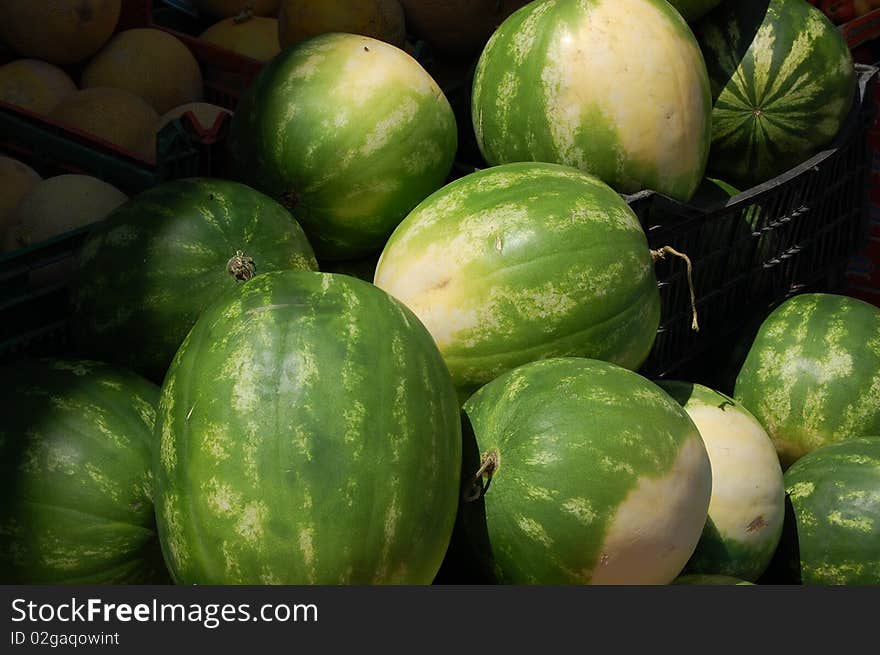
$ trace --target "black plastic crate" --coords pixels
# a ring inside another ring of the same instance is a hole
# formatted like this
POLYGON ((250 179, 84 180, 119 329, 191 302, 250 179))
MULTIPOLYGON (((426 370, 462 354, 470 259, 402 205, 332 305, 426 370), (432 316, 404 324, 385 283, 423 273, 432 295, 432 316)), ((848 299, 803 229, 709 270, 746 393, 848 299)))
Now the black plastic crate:
POLYGON ((847 261, 868 240, 868 199, 871 157, 867 134, 875 118, 874 87, 877 81, 878 68, 858 65, 858 96, 842 129, 831 146, 786 173, 713 206, 697 207, 682 204, 654 192, 643 192, 626 198, 641 220, 653 249, 668 245, 689 256, 692 264, 700 331, 691 330, 692 315, 686 265, 672 256, 658 262, 656 268, 661 290, 662 314, 656 342, 640 372, 650 377, 712 378, 712 371, 700 370, 719 363, 709 355, 730 352, 734 341, 754 316, 792 296, 807 290, 837 291, 843 288, 843 275, 847 261))

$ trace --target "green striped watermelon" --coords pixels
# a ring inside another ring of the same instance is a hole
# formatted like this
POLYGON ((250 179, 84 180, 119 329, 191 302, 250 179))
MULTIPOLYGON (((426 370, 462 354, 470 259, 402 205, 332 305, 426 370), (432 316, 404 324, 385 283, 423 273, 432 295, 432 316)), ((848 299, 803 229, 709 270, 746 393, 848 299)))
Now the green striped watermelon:
POLYGON ((705 64, 694 36, 681 16, 665 0, 547 0, 528 4, 505 20, 489 41, 478 62, 473 85, 472 120, 477 141, 485 160, 492 165, 520 161, 543 161, 570 165, 592 173, 620 192, 630 193, 649 188, 686 202, 693 194, 703 177, 709 151, 711 99, 705 64))
POLYGON ((785 484, 791 508, 787 517, 787 533, 780 544, 776 559, 780 567, 791 576, 788 581, 824 585, 880 585, 880 437, 862 437, 827 445, 805 456, 785 472, 785 484))
POLYGON ((660 317, 659 292, 646 236, 635 214, 617 193, 599 180, 576 169, 553 164, 517 163, 485 169, 454 181, 425 200, 397 228, 384 249, 376 269, 374 283, 405 303, 418 316, 434 337, 458 387, 465 396, 503 372, 532 360, 556 356, 575 355, 607 360, 635 370, 645 360, 653 344, 660 317))
POLYGON ((738 185, 749 187, 777 176, 809 158, 832 141, 839 131, 855 97, 856 81, 851 54, 841 33, 820 10, 802 1, 771 0, 763 2, 726 2, 694 27, 704 54, 711 82, 714 105, 712 116, 712 146, 708 170, 738 185))
POLYGON ((707 450, 712 468, 712 493, 706 525, 699 543, 684 571, 694 574, 721 574, 752 581, 757 580, 770 563, 779 541, 784 519, 784 496, 783 475, 773 444, 764 429, 747 410, 731 398, 701 385, 674 381, 660 381, 659 385, 682 405, 699 430, 707 450))
POLYGON ((440 566, 451 535, 457 507, 462 448, 459 409, 450 376, 429 334, 409 310, 369 283, 344 275, 284 270, 257 276, 204 311, 179 351, 163 384, 156 429, 160 445, 154 461, 158 525, 163 551, 175 581, 190 584, 291 584, 430 583, 440 566))
POLYGON ((503 374, 479 390, 464 405, 468 429, 472 429, 484 462, 488 465, 481 499, 463 503, 464 524, 483 561, 500 584, 668 584, 678 575, 696 546, 706 519, 712 481, 709 459, 697 428, 678 404, 655 385, 635 373, 606 362, 576 358, 556 358, 528 364, 503 374))
POLYGON ((772 439, 784 469, 809 452, 828 443, 869 434, 880 434, 880 309, 860 300, 832 294, 802 294, 790 298, 772 312, 762 324, 737 378, 734 395, 763 425, 772 439))
POLYGON ((266 65, 239 103, 232 122, 229 143, 235 177, 279 199, 300 221, 320 259, 349 259, 380 250, 393 229, 415 205, 444 183, 451 169, 457 146, 457 126, 449 102, 429 74, 406 52, 373 38, 349 34, 324 34, 285 51, 266 65))
POLYGON ((0 407, 0 584, 142 584, 168 581, 156 533, 152 497, 151 452, 158 388, 135 374, 97 362, 81 360, 49 360, 17 364, 1 369, 5 385, 0 407))
POLYGON ((220 179, 194 178, 162 184, 142 193, 115 211, 94 229, 82 248, 72 292, 74 329, 80 350, 92 357, 119 362, 160 383, 175 352, 202 310, 226 290, 234 288, 253 275, 279 269, 316 269, 313 251, 303 232, 287 210, 267 196, 241 184, 220 179))

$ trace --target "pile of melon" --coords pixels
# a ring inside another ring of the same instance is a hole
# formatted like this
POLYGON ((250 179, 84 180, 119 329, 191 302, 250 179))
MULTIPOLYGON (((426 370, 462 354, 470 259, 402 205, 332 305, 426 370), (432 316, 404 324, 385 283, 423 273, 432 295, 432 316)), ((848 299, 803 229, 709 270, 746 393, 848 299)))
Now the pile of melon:
MULTIPOLYGON (((684 370, 674 379, 651 379, 643 371, 665 310, 655 265, 676 248, 654 249, 627 196, 647 189, 687 204, 704 194, 728 197, 802 165, 840 135, 858 97, 853 59, 832 23, 804 0, 769 0, 760 13, 752 3, 631 0, 504 2, 248 2, 204 0, 192 3, 209 26, 198 38, 265 63, 232 112, 228 134, 229 178, 196 177, 165 182, 129 198, 92 184, 74 198, 72 175, 44 179, 20 162, 0 159, 0 216, 12 247, 39 247, 44 213, 62 231, 93 222, 70 267, 54 280, 69 290, 71 348, 46 359, 8 364, 0 414, 0 583, 342 584, 668 585, 673 584, 878 584, 880 548, 880 308, 833 292, 778 297, 748 344, 734 384, 724 389, 684 370), (430 72, 470 67, 465 104, 430 72), (413 57, 413 39, 426 43, 431 59, 413 57)), ((184 45, 162 29, 110 30, 77 60, 83 64, 75 91, 43 66, 28 64, 13 74, 34 79, 32 102, 62 96, 47 114, 138 147, 137 135, 200 101, 204 73, 184 45)), ((24 57, 47 57, 2 12, 26 12, 22 3, 0 9, 0 37, 24 57)), ((755 232, 760 209, 752 207, 730 230, 755 232)), ((769 258, 779 243, 768 236, 758 251, 769 258)))

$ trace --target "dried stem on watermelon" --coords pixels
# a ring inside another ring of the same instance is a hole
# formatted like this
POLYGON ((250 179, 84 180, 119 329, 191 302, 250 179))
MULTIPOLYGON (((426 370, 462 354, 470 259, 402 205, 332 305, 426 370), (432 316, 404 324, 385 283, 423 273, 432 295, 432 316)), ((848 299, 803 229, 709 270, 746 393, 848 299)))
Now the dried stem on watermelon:
POLYGON ((690 294, 692 313, 692 329, 699 332, 699 326, 692 272, 693 267, 690 258, 686 255, 677 251, 669 246, 664 246, 659 249, 650 251, 654 262, 664 259, 667 254, 669 254, 682 259, 686 262, 687 268, 688 285, 690 294))
POLYGON ((473 476, 463 491, 463 499, 467 502, 472 502, 477 500, 487 491, 493 475, 500 463, 500 454, 495 448, 481 455, 481 466, 473 476), (485 486, 481 483, 484 476, 488 479, 485 486))

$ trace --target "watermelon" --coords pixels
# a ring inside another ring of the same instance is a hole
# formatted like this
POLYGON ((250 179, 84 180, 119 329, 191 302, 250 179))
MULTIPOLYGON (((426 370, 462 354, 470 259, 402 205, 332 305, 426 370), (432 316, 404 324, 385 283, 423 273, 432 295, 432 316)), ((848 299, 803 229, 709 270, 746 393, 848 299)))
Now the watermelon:
POLYGON ((674 381, 660 381, 659 385, 682 405, 698 428, 705 444, 712 467, 712 492, 707 521, 700 541, 685 569, 686 574, 722 574, 754 582, 760 577, 771 561, 781 535, 785 513, 783 475, 773 444, 761 425, 746 409, 728 396, 698 384, 674 381))
POLYGON ((675 579, 672 584, 677 585, 716 586, 724 586, 728 585, 741 586, 754 586, 754 583, 731 576, 716 574, 685 574, 675 579))
POLYGON ((148 584, 168 581, 157 538, 152 500, 151 456, 158 387, 134 374, 102 363, 84 360, 39 360, 2 368, 6 382, 0 405, 0 498, 0 584, 148 584))
POLYGON ((115 211, 94 229, 81 249, 72 290, 73 326, 79 350, 95 358, 115 361, 160 383, 178 347, 202 310, 226 290, 240 285, 255 274, 280 269, 313 269, 317 266, 312 249, 300 227, 286 209, 269 197, 239 183, 217 179, 193 178, 161 184, 139 195, 115 211))
POLYGON ((792 297, 775 309, 762 324, 751 346, 736 380, 734 397, 760 421, 772 439, 784 469, 809 452, 826 444, 854 437, 880 433, 880 309, 860 300, 833 294, 806 293, 792 297))
POLYGON ((693 34, 681 16, 665 0, 550 0, 530 3, 506 19, 490 39, 479 60, 473 83, 472 120, 479 147, 489 165, 521 161, 542 161, 570 165, 592 173, 623 194, 649 188, 681 201, 688 201, 703 179, 710 145, 711 96, 705 64, 693 34))
POLYGON ((472 549, 500 584, 668 584, 678 575, 695 548, 706 520, 712 481, 710 463, 699 432, 684 410, 657 386, 635 373, 607 362, 578 358, 555 358, 527 364, 503 374, 476 392, 463 406, 468 429, 474 434, 484 465, 470 475, 482 481, 461 505, 472 549))
POLYGON ((318 36, 284 51, 265 66, 238 104, 228 136, 234 177, 274 197, 292 211, 305 230, 320 259, 351 259, 380 250, 395 227, 416 204, 443 185, 451 169, 457 146, 457 127, 451 105, 429 74, 407 53, 389 44, 364 36, 337 33, 318 36))
POLYGON ((281 270, 259 275, 214 303, 201 316, 179 350, 162 387, 156 430, 159 445, 154 461, 158 528, 163 550, 175 582, 185 584, 429 584, 439 569, 453 529, 459 491, 462 439, 458 404, 448 370, 426 330, 408 309, 371 284, 347 275, 281 270))
POLYGON ((722 2, 720 0, 669 0, 670 4, 677 9, 682 16, 689 22, 693 22, 701 18, 722 2))
POLYGON ((425 200, 396 229, 379 258, 374 283, 409 306, 431 332, 463 397, 507 370, 536 359, 573 355, 606 360, 634 370, 643 363, 653 345, 660 316, 659 292, 647 239, 637 217, 621 197, 601 181, 572 167, 526 162, 497 166, 459 178, 425 200))
POLYGON ((770 0, 766 2, 726 2, 693 27, 705 57, 711 83, 714 108, 712 114, 712 144, 708 168, 711 172, 745 189, 777 176, 806 160, 832 141, 841 128, 855 97, 856 81, 852 57, 843 36, 821 11, 805 2, 770 0))
POLYGON ((787 529, 777 552, 776 564, 789 574, 787 581, 823 585, 880 585, 880 436, 855 438, 827 445, 804 456, 785 472, 785 480, 789 509, 786 519, 787 529))

